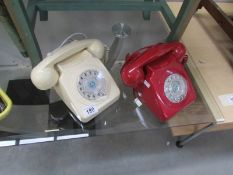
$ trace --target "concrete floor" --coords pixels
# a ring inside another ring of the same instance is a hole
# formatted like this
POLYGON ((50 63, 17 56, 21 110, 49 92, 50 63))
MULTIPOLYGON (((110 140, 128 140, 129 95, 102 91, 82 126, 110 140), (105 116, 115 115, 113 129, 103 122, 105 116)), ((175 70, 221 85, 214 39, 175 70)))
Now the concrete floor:
MULTIPOLYGON (((174 144, 175 140, 167 129, 159 130, 111 135, 80 139, 13 147, 0 148, 0 174, 9 174, 13 175, 28 174, 32 175, 37 174, 49 175, 54 174, 58 175, 69 174, 83 174, 87 175, 100 174, 98 175, 121 174, 147 175, 154 174, 164 175, 171 174, 200 174, 225 175, 233 173, 233 156, 232 152, 233 144, 233 131, 229 131, 205 134, 201 136, 182 149, 178 149, 174 144)), ((38 22, 36 28, 36 34, 44 56, 48 52, 57 47, 64 38, 68 35, 75 32, 82 32, 87 34, 89 38, 99 38, 107 44, 111 44, 112 38, 110 29, 113 23, 120 21, 130 24, 133 28, 133 34, 126 42, 125 46, 120 59, 123 59, 126 52, 151 43, 163 41, 167 34, 165 32, 159 16, 154 14, 151 21, 143 21, 140 13, 91 13, 76 12, 61 13, 63 12, 56 13, 54 12, 49 14, 49 22, 38 22)), ((0 30, 1 42, 0 52, 2 61, 4 54, 10 55, 13 60, 17 61, 19 67, 27 67, 28 62, 19 56, 16 49, 4 32, 4 30, 0 30)))
POLYGON ((133 133, 113 135, 82 139, 30 145, 5 148, 0 149, 1 160, 0 161, 0 174, 9 175, 58 175, 70 174, 87 175, 131 174, 136 175, 150 175, 154 174, 165 175, 171 174, 176 175, 180 174, 197 175, 204 175, 208 174, 215 175, 231 175, 233 171, 233 155, 232 153, 233 143, 232 139, 233 131, 215 133, 211 133, 203 135, 182 149, 177 149, 170 135, 165 129, 160 131, 152 131, 133 133), (167 139, 172 143, 167 147, 167 139))

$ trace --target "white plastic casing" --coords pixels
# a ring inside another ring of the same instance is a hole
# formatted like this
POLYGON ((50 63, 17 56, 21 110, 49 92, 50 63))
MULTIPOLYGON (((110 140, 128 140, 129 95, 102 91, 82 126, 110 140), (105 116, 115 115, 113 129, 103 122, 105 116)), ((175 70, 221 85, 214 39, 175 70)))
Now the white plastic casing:
POLYGON ((84 122, 88 122, 112 104, 119 99, 120 93, 119 89, 108 71, 105 67, 100 60, 94 57, 87 51, 84 51, 63 62, 58 64, 57 65, 60 75, 59 81, 55 87, 54 87, 56 91, 70 109, 79 119, 80 121, 84 122), (93 100, 89 100, 85 98, 79 93, 77 84, 79 80, 79 75, 83 72, 90 69, 94 69, 103 73, 105 78, 108 85, 107 95, 102 97, 101 99, 93 100), (95 110, 92 115, 87 115, 86 110, 92 106, 95 110))

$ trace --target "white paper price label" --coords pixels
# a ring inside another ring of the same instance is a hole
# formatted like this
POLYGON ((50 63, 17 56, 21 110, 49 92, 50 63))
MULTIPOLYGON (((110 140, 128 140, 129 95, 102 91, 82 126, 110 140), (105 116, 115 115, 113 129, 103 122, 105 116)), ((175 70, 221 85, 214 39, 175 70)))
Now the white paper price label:
POLYGON ((95 106, 88 106, 83 109, 83 113, 87 116, 91 116, 97 113, 98 111, 97 107, 95 106))
POLYGON ((223 106, 232 106, 233 104, 233 93, 229 94, 227 94, 219 96, 219 98, 223 106))

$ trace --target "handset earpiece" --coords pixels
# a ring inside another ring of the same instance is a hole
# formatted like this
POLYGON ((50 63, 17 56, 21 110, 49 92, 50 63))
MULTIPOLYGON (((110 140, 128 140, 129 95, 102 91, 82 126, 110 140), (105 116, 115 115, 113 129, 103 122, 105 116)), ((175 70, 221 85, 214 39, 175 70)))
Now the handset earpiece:
POLYGON ((144 81, 145 77, 143 69, 143 66, 152 62, 160 58, 166 54, 170 53, 174 55, 178 58, 183 57, 185 54, 185 49, 183 45, 179 42, 173 42, 171 43, 164 43, 158 44, 145 48, 147 50, 140 53, 140 50, 134 53, 127 59, 125 64, 124 65, 121 70, 121 77, 123 81, 126 85, 134 88, 144 81), (137 59, 131 58, 131 57, 135 55, 137 55, 137 59))
POLYGON ((92 55, 100 59, 103 58, 104 54, 104 49, 105 51, 104 45, 98 40, 93 41, 92 44, 86 49, 92 54, 94 54, 92 55))
POLYGON ((59 76, 58 72, 52 67, 46 67, 42 69, 40 67, 36 67, 32 70, 31 75, 31 79, 33 83, 37 88, 41 90, 45 90, 49 89, 54 86, 55 86, 58 80, 59 76))
POLYGON ((99 58, 103 57, 104 53, 104 46, 99 40, 93 39, 86 39, 88 40, 74 41, 54 51, 47 57, 43 60, 35 67, 33 69, 31 73, 31 79, 33 83, 38 89, 42 90, 46 90, 51 88, 56 85, 57 82, 59 78, 59 74, 55 69, 55 64, 56 64, 85 49, 86 49, 92 54, 98 58, 99 58))

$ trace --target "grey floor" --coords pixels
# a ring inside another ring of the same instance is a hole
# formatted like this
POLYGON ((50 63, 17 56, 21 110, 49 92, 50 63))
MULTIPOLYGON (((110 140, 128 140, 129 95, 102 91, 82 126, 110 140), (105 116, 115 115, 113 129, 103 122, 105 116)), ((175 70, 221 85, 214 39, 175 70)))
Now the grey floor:
MULTIPOLYGON (((233 173, 233 139, 232 141, 233 131, 229 131, 214 133, 207 133, 201 136, 182 149, 175 148, 175 140, 167 129, 159 130, 118 134, 72 140, 22 146, 0 148, 0 174, 9 174, 13 175, 28 174, 57 174, 82 174, 89 175, 97 174, 101 175, 116 174, 129 174, 142 175, 157 174, 161 175, 174 174, 211 174, 215 175, 223 174, 225 175, 233 173)), ((133 29, 132 35, 126 42, 121 55, 119 59, 123 59, 126 52, 131 51, 142 46, 157 42, 163 41, 167 35, 158 15, 154 13, 151 21, 143 21, 140 13, 112 13, 94 12, 85 13, 81 12, 57 13, 50 13, 48 22, 38 22, 35 31, 44 56, 50 51, 58 46, 67 35, 76 32, 83 32, 90 38, 99 38, 108 45, 112 43, 111 26, 116 22, 122 21, 129 24, 133 29)), ((28 61, 21 57, 1 26, 0 27, 0 54, 2 63, 22 73, 22 75, 17 74, 16 78, 28 76, 28 61)), ((4 82, 0 82, 1 86, 5 86, 4 82)))
POLYGON ((233 144, 232 137, 233 131, 214 133, 210 133, 203 135, 182 149, 175 148, 174 141, 165 129, 160 131, 152 131, 113 135, 82 139, 39 144, 6 148, 1 148, 0 151, 1 158, 0 163, 0 174, 21 175, 32 175, 36 174, 41 175, 61 175, 68 174, 91 175, 96 174, 100 175, 119 174, 148 175, 156 174, 163 175, 173 174, 174 175, 182 174, 193 175, 204 175, 208 174, 217 175, 231 175, 233 171, 233 152, 232 154, 233 144), (169 140, 171 144, 167 146, 169 140))

